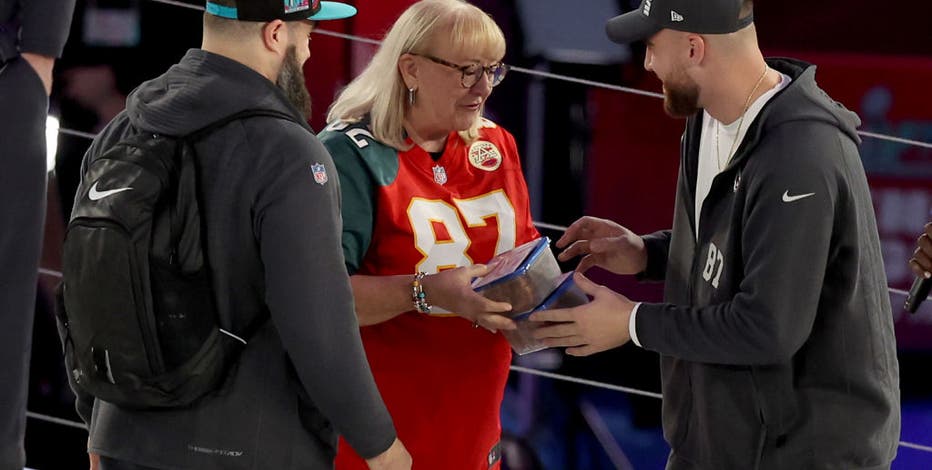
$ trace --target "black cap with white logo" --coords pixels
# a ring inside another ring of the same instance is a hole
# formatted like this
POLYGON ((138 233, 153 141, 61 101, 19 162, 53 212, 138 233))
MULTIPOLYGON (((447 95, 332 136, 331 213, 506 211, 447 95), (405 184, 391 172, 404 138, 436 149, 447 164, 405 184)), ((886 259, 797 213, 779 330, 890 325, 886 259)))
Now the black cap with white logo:
POLYGON ((606 23, 606 33, 612 41, 623 44, 647 39, 663 29, 670 29, 701 34, 725 34, 734 32, 744 28, 753 22, 753 13, 739 19, 739 16, 743 0, 643 0, 639 8, 611 19, 606 23))

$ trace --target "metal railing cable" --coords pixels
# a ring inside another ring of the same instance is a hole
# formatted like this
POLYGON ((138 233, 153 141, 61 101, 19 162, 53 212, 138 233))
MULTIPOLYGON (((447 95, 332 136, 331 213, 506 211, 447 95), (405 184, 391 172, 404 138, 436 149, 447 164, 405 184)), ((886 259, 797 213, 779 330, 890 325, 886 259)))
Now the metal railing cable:
POLYGON ((81 429, 87 431, 87 426, 82 422, 73 421, 48 415, 27 411, 26 416, 30 418, 51 423, 69 427, 81 429))
POLYGON ((580 384, 602 389, 615 391, 648 397, 662 399, 662 393, 646 391, 628 387, 621 386, 589 380, 525 367, 512 365, 510 369, 517 372, 568 382, 580 384))

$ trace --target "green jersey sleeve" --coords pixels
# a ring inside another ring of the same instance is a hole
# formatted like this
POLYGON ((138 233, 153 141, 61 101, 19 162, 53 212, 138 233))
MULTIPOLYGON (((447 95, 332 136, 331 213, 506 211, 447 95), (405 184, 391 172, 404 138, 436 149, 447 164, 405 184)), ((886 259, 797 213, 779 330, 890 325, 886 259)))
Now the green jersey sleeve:
POLYGON ((341 132, 324 131, 318 136, 332 156, 339 177, 342 196, 342 210, 343 226, 342 243, 347 271, 351 276, 357 272, 370 244, 375 223, 374 214, 376 203, 376 185, 358 151, 357 145, 348 137, 341 132))
POLYGON ((395 181, 399 170, 399 156, 395 149, 377 141, 369 130, 366 121, 354 123, 337 122, 328 126, 319 136, 333 158, 340 179, 342 196, 343 237, 342 242, 347 270, 350 275, 355 274, 360 268, 371 243, 376 222, 379 188, 390 185, 395 181))

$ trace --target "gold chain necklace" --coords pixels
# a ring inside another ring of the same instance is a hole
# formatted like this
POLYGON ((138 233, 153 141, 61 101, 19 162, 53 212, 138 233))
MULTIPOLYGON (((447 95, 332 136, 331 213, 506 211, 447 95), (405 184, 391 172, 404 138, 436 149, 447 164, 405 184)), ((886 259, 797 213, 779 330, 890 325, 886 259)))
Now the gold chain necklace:
MULTIPOLYGON (((764 79, 769 68, 765 63, 765 67, 756 84, 748 96, 741 116, 739 120, 736 135, 728 154, 725 164, 729 163, 738 144, 743 121, 751 103, 751 99, 760 86, 764 79)), ((716 159, 718 166, 718 171, 721 172, 723 163, 720 158, 719 139, 719 135, 722 124, 721 122, 716 120, 715 145, 716 159)))

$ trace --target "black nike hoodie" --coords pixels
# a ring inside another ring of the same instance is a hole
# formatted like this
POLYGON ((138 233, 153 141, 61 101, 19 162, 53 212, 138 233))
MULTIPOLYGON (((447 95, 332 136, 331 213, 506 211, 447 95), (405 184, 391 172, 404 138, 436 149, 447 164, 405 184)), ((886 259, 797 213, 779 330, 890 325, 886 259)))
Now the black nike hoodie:
POLYGON ((688 120, 681 147, 681 160, 673 229, 645 236, 649 261, 644 277, 665 280, 664 303, 640 305, 635 330, 642 347, 661 353, 664 434, 672 449, 667 469, 888 469, 898 446, 900 419, 898 367, 891 310, 876 224, 865 174, 858 154, 857 116, 830 98, 815 83, 815 66, 788 59, 774 59, 768 65, 794 79, 762 108, 728 167, 716 177, 702 206, 698 238, 693 211, 702 120, 702 112, 688 120))

